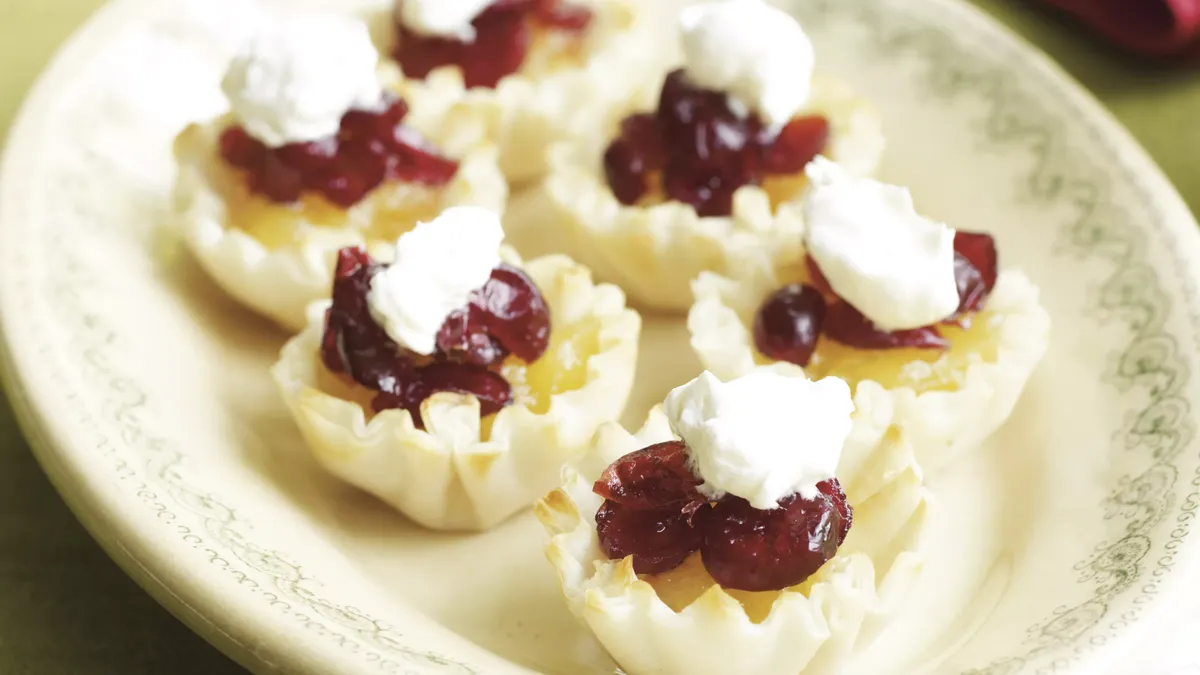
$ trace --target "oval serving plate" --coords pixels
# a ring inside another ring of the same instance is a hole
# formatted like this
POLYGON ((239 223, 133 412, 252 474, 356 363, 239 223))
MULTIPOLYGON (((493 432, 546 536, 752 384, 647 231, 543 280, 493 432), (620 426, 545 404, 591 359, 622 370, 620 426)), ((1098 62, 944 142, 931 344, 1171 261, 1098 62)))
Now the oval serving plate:
MULTIPOLYGON (((545 536, 528 512, 487 534, 469 537, 424 532, 378 502, 319 473, 279 401, 267 372, 285 336, 229 302, 206 280, 164 224, 172 175, 170 140, 185 123, 220 110, 219 73, 245 22, 242 0, 116 0, 65 48, 28 102, 10 141, 0 183, 0 295, 5 383, 42 464, 81 520, 133 577, 197 631, 257 672, 422 674, 613 673, 614 665, 568 614, 542 550, 545 536)), ((996 232, 1006 264, 1023 268, 1039 283, 1055 322, 1053 345, 1009 425, 983 449, 929 480, 941 503, 922 583, 893 624, 857 662, 856 672, 997 675, 1100 672, 1143 634, 1198 563, 1191 521, 1200 496, 1200 454, 1191 413, 1198 392, 1200 234, 1186 207, 1147 157, 1105 113, 1052 65, 978 13, 951 0, 806 0, 797 10, 818 46, 822 67, 849 78, 884 110, 890 145, 883 177, 912 186, 922 209, 959 226, 996 232)), ((681 318, 647 317, 640 380, 625 423, 634 425, 668 389, 696 374, 681 318)))

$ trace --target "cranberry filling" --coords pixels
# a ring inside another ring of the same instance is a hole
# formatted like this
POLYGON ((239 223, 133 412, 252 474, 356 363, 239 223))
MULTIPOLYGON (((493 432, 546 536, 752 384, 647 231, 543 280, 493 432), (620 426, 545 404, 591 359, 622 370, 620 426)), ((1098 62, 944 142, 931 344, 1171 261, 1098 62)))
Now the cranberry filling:
POLYGON ((351 110, 343 116, 337 136, 311 142, 289 144, 272 150, 236 125, 222 132, 219 143, 220 154, 230 165, 245 171, 250 190, 278 203, 296 202, 306 190, 318 193, 344 209, 355 205, 385 180, 397 180, 439 187, 449 182, 457 172, 457 163, 439 155, 413 131, 400 125, 409 110, 403 99, 391 99, 382 111, 351 110))
POLYGON ((407 77, 422 79, 439 66, 453 65, 461 67, 466 87, 495 88, 501 79, 519 70, 526 58, 532 39, 535 25, 556 31, 583 33, 593 20, 590 9, 559 0, 497 0, 472 22, 476 38, 470 42, 444 37, 426 36, 410 30, 400 22, 397 26, 398 40, 394 55, 407 77))
POLYGON ((731 214, 734 191, 743 186, 760 184, 768 175, 790 175, 798 173, 827 147, 830 134, 829 122, 823 117, 811 116, 794 119, 776 135, 769 135, 757 115, 740 116, 731 108, 726 94, 695 87, 688 83, 682 69, 669 74, 664 83, 656 113, 631 116, 622 123, 619 135, 609 146, 604 156, 605 175, 619 202, 629 205, 635 204, 651 190, 650 173, 662 171, 662 189, 667 197, 694 206, 700 216, 726 216, 731 214))
POLYGON ((889 332, 878 329, 872 322, 851 305, 843 301, 837 301, 829 310, 825 325, 825 335, 836 342, 861 349, 895 349, 900 348, 945 349, 950 346, 936 326, 928 326, 915 329, 889 332))
MULTIPOLYGON (((810 257, 806 260, 811 286, 789 285, 775 292, 760 306, 755 323, 755 340, 758 350, 767 357, 806 366, 815 351, 818 338, 821 334, 841 344, 860 349, 890 349, 901 348, 946 349, 950 346, 936 325, 909 330, 889 332, 880 330, 858 310, 836 296, 815 261, 810 257)), ((957 232, 955 239, 955 279, 959 295, 959 308, 946 322, 962 321, 972 313, 982 310, 996 283, 998 272, 998 256, 994 240, 989 234, 957 232)))
POLYGON ((532 281, 521 271, 504 264, 496 268, 487 283, 473 294, 468 306, 450 314, 438 335, 438 352, 431 358, 421 357, 406 350, 392 340, 370 315, 367 299, 372 277, 383 268, 360 248, 343 248, 339 253, 330 308, 327 313, 321 349, 322 361, 331 372, 345 375, 358 384, 377 393, 371 404, 374 410, 403 409, 410 411, 416 424, 421 427, 420 404, 432 394, 447 391, 477 396, 484 416, 497 412, 512 401, 511 385, 494 370, 509 352, 530 363, 540 357, 548 345, 550 319, 545 301, 532 281))
POLYGON ((624 456, 606 469, 593 489, 606 500, 595 516, 600 547, 611 560, 631 556, 637 574, 655 574, 672 570, 697 550, 706 569, 723 588, 751 591, 781 590, 803 582, 835 555, 851 527, 852 511, 836 478, 819 484, 816 498, 809 500, 797 494, 784 499, 776 509, 758 510, 741 498, 729 495, 711 503, 695 489, 700 482, 687 467, 686 446, 679 441, 658 444, 624 456))

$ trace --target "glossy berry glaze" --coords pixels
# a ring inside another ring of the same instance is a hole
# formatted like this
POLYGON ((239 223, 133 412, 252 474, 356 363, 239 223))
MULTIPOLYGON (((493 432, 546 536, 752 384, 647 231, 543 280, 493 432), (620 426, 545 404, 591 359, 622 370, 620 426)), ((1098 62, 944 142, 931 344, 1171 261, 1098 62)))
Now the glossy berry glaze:
MULTIPOLYGON (((855 308, 835 295, 813 260, 807 260, 810 285, 795 284, 783 287, 767 298, 757 313, 754 329, 755 342, 759 351, 769 358, 807 366, 822 335, 846 346, 862 349, 896 349, 900 348, 945 349, 950 346, 936 325, 909 330, 890 332, 880 330, 855 308)), ((990 235, 959 231, 955 238, 955 277, 960 299, 959 309, 945 322, 966 323, 972 314, 982 310, 997 281, 998 263, 995 242, 990 235)))
POLYGON ((497 0, 472 22, 476 37, 471 43, 450 38, 427 36, 411 31, 401 23, 397 24, 398 39, 394 56, 407 77, 422 79, 439 66, 456 65, 462 70, 465 85, 469 87, 495 88, 501 79, 519 70, 524 62, 538 29, 575 33, 583 33, 591 23, 592 13, 586 8, 559 0, 497 0))
POLYGON ((385 180, 396 180, 436 187, 444 185, 454 178, 458 168, 457 162, 438 155, 417 133, 401 124, 408 111, 406 103, 400 98, 390 98, 381 111, 352 110, 343 115, 337 136, 306 143, 294 143, 271 149, 251 136, 239 126, 232 126, 222 133, 219 144, 220 155, 231 166, 244 171, 249 189, 277 203, 288 204, 295 202, 306 192, 316 192, 340 207, 348 208, 358 203, 385 180))
POLYGON ((755 113, 742 117, 732 111, 726 94, 698 88, 688 83, 682 69, 667 76, 656 113, 633 115, 622 122, 619 136, 609 146, 603 158, 608 184, 621 204, 633 205, 660 188, 667 198, 694 206, 700 216, 730 216, 735 190, 747 185, 759 185, 766 177, 799 175, 808 163, 827 147, 831 130, 825 117, 811 116, 795 118, 776 135, 770 134, 755 113))
POLYGON ((436 353, 431 357, 419 356, 396 344, 372 318, 366 301, 372 277, 384 267, 359 248, 345 248, 339 252, 331 308, 327 311, 320 358, 330 372, 345 376, 375 394, 371 404, 375 412, 391 409, 408 409, 417 425, 421 427, 420 404, 434 393, 444 391, 471 394, 479 400, 483 417, 494 413, 512 403, 512 388, 496 370, 510 353, 530 364, 539 358, 549 345, 550 321, 548 306, 530 278, 517 268, 501 263, 486 284, 473 293, 467 306, 450 314, 438 335, 436 353))
POLYGON ((731 495, 712 502, 696 491, 700 482, 687 466, 687 447, 678 440, 654 445, 621 458, 606 469, 594 486, 594 492, 606 499, 595 516, 600 547, 611 560, 631 556, 637 574, 661 574, 680 566, 690 555, 698 551, 706 571, 725 589, 749 591, 778 591, 804 582, 835 555, 852 525, 852 511, 836 478, 819 484, 819 494, 811 501, 796 494, 782 500, 775 510, 758 510, 745 500, 731 495))

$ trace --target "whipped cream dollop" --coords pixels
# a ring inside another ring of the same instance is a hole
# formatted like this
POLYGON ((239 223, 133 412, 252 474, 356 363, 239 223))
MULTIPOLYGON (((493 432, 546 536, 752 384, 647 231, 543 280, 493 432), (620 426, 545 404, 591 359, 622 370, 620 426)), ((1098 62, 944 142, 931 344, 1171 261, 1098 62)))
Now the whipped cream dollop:
POLYGON ((497 0, 397 0, 395 11, 397 21, 410 30, 419 34, 436 37, 450 38, 465 42, 473 42, 476 36, 472 22, 497 0))
POLYGON ((416 353, 429 356, 435 352, 437 334, 450 313, 466 305, 472 292, 485 284, 501 261, 499 251, 503 236, 500 218, 496 213, 481 207, 463 206, 450 208, 429 223, 420 223, 411 231, 401 236, 397 242, 395 261, 372 278, 367 300, 369 313, 395 342, 416 353))
POLYGON ((665 400, 664 409, 674 432, 688 445, 692 470, 705 482, 698 488, 705 496, 716 499, 728 493, 741 497, 758 509, 775 509, 781 499, 797 493, 809 500, 817 495, 817 484, 834 477, 846 439, 850 435, 854 408, 849 386, 841 379, 831 377, 814 382, 802 376, 791 376, 762 368, 725 384, 707 371, 689 383, 672 390, 665 400))
POLYGON ((811 184, 803 205, 806 217, 806 237, 808 249, 836 294, 857 309, 878 328, 887 331, 909 330, 937 323, 956 313, 960 301, 955 276, 954 228, 918 215, 909 190, 870 179, 851 177, 844 169, 826 158, 818 157, 805 169, 811 184))
POLYGON ((272 148, 290 143, 309 142, 332 136, 338 132, 342 116, 350 109, 376 109, 382 104, 383 90, 377 76, 378 55, 364 22, 341 16, 303 13, 276 17, 264 23, 239 50, 228 67, 222 83, 222 88, 237 119, 249 134, 272 148))
POLYGON ((760 0, 713 0, 706 3, 686 8, 679 15, 685 74, 692 83, 702 88, 725 92, 738 113, 756 112, 769 127, 780 129, 809 101, 815 61, 814 46, 794 17, 760 0))

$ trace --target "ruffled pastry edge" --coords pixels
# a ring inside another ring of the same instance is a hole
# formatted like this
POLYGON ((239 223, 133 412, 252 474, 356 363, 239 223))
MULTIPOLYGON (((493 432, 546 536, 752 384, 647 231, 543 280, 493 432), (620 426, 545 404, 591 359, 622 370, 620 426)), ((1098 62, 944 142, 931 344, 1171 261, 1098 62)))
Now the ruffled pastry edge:
POLYGON ((381 498, 423 526, 439 530, 484 531, 526 507, 557 483, 563 464, 581 456, 599 425, 620 415, 632 389, 640 330, 640 316, 626 307, 623 293, 613 286, 593 283, 588 270, 561 255, 532 260, 525 268, 546 297, 557 326, 598 319, 598 351, 588 358, 586 382, 581 388, 554 395, 544 415, 515 404, 496 414, 488 441, 483 440, 478 400, 474 396, 438 392, 421 405, 426 430, 417 429, 407 410, 386 410, 368 421, 361 406, 322 392, 317 385, 320 372, 319 346, 323 328, 324 302, 310 308, 310 323, 303 333, 288 342, 272 372, 280 391, 317 461, 334 475, 381 498))
MULTIPOLYGON (((337 251, 344 246, 366 246, 374 256, 389 259, 393 242, 367 241, 359 229, 304 224, 308 232, 303 243, 270 250, 252 235, 229 225, 227 205, 210 178, 217 167, 216 146, 221 126, 216 122, 205 125, 191 125, 180 134, 175 148, 179 171, 174 192, 174 215, 185 242, 206 273, 229 295, 249 308, 293 332, 304 328, 306 307, 314 301, 329 297, 337 251)), ((502 215, 507 205, 508 187, 498 167, 495 147, 479 146, 462 154, 459 169, 453 180, 442 189, 442 206, 472 205, 486 207, 502 215)), ((386 183, 377 190, 388 190, 386 183)))
MULTIPOLYGON (((886 389, 874 381, 859 382, 854 396, 876 398, 876 410, 890 409, 890 423, 900 426, 916 450, 919 463, 927 471, 935 471, 963 452, 978 447, 1009 418, 1028 381, 1049 346, 1050 316, 1040 303, 1040 290, 1021 271, 1002 271, 987 304, 992 328, 996 333, 997 353, 995 361, 977 361, 969 365, 959 390, 918 392, 910 387, 886 389)), ((722 379, 733 379, 756 367, 756 353, 752 327, 742 318, 755 316, 759 303, 782 283, 764 261, 754 268, 741 268, 745 275, 737 280, 710 273, 703 274, 693 283, 695 302, 689 313, 688 324, 692 347, 706 368, 722 379)))
MULTIPOLYGON (((423 80, 410 83, 425 97, 440 104, 428 108, 441 119, 422 116, 422 125, 448 136, 448 147, 477 144, 484 139, 500 147, 500 168, 513 186, 527 184, 544 176, 549 169, 548 152, 555 143, 604 128, 617 112, 654 96, 677 51, 670 40, 662 40, 662 32, 669 24, 668 4, 639 0, 583 0, 597 12, 585 39, 583 60, 579 67, 565 68, 537 78, 517 73, 504 77, 495 89, 465 88, 461 70, 456 65, 437 68, 423 80)), ((382 53, 390 55, 395 41, 394 20, 390 12, 378 15, 373 28, 382 53)))
MULTIPOLYGON (((704 271, 726 272, 741 257, 758 251, 785 265, 803 253, 804 222, 799 205, 788 202, 773 210, 767 193, 757 186, 745 186, 736 192, 731 217, 700 217, 693 207, 673 201, 646 207, 621 205, 603 177, 601 159, 610 134, 594 134, 554 147, 551 152, 552 171, 533 196, 521 197, 508 218, 519 242, 529 241, 538 251, 549 245, 565 251, 596 271, 597 278, 621 285, 635 304, 658 310, 683 313, 692 305, 691 281, 704 271)), ((869 102, 857 96, 841 81, 816 77, 811 111, 827 115, 833 127, 833 145, 828 154, 857 175, 871 175, 878 167, 885 147, 881 118, 869 102)), ((616 128, 614 121, 604 129, 616 128)))
MULTIPOLYGON (((605 425, 597 435, 590 452, 577 465, 564 469, 563 486, 536 504, 535 511, 551 537, 546 554, 556 570, 569 608, 594 634, 620 665, 632 675, 686 671, 700 675, 748 671, 768 675, 833 675, 842 671, 852 654, 870 642, 913 586, 924 564, 918 546, 932 503, 909 444, 894 428, 886 430, 866 454, 850 452, 854 475, 839 471, 856 512, 851 534, 836 558, 823 568, 807 595, 792 591, 782 592, 763 622, 753 623, 740 603, 716 585, 678 613, 661 601, 650 584, 637 578, 630 559, 609 561, 599 548, 593 517, 603 500, 592 492, 592 479, 619 456, 672 436, 665 416, 656 408, 636 436, 613 424, 605 425)), ((877 429, 855 430, 860 437, 876 435, 877 429)), ((860 411, 862 420, 873 418, 869 411, 860 411)))

